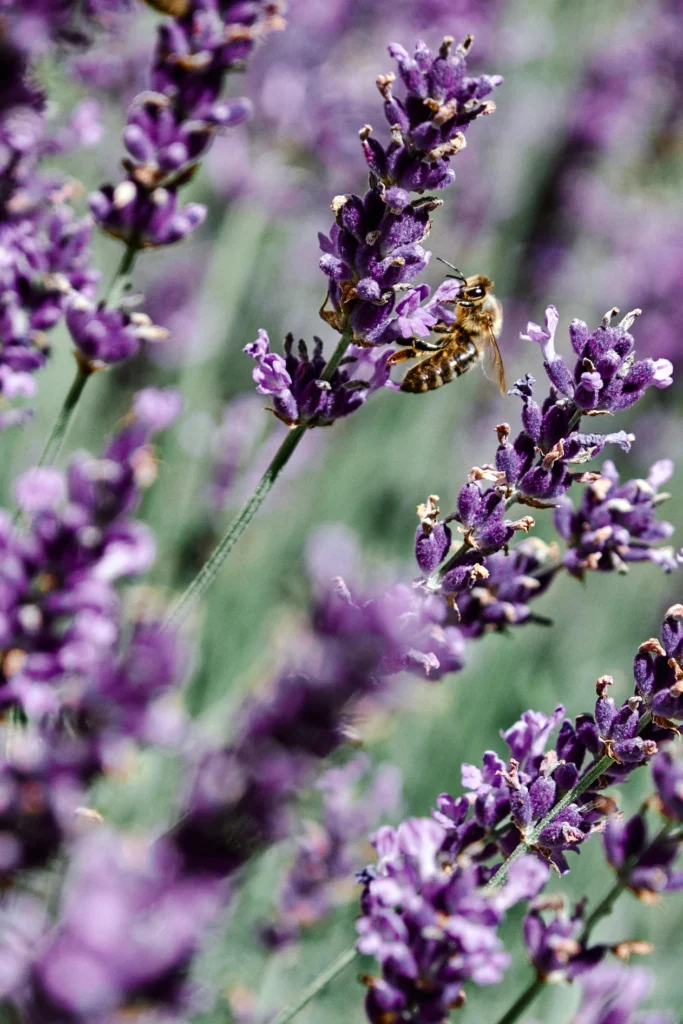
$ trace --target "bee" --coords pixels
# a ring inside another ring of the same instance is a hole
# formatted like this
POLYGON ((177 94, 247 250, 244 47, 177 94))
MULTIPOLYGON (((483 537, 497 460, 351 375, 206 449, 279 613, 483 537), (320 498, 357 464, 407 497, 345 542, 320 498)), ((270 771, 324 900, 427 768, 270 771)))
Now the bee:
POLYGON ((455 273, 447 276, 461 281, 461 288, 455 300, 455 321, 450 325, 440 322, 433 327, 433 332, 443 336, 441 341, 413 338, 405 347, 392 354, 389 359, 391 366, 418 357, 424 352, 431 353, 408 371, 400 385, 402 392, 419 393, 435 389, 466 373, 476 363, 481 361, 486 376, 499 385, 502 395, 506 393, 505 373, 497 341, 502 329, 503 315, 501 302, 493 295, 494 284, 487 276, 477 275, 466 278, 458 269, 447 263, 455 273))

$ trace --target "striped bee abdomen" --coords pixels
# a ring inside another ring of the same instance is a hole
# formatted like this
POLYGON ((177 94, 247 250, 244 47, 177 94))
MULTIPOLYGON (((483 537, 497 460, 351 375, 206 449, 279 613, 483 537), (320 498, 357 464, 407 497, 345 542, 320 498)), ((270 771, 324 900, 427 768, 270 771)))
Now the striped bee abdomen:
POLYGON ((463 343, 459 340, 456 344, 448 344, 441 349, 420 362, 407 372, 401 384, 401 391, 415 393, 421 393, 438 388, 468 371, 478 358, 478 352, 473 342, 469 340, 463 343))

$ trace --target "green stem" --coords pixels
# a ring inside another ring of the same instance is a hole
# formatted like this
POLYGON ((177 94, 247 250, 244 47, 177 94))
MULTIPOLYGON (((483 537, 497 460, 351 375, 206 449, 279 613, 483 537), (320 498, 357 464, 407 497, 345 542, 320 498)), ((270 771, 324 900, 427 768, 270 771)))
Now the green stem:
POLYGON ((496 1024, 513 1024, 534 1000, 544 986, 544 981, 537 977, 520 995, 513 1005, 504 1014, 496 1024))
MULTIPOLYGON (((275 482, 301 441, 308 428, 303 424, 290 430, 260 480, 253 493, 236 517, 212 553, 171 610, 164 624, 164 628, 176 625, 183 620, 193 604, 204 595, 231 551, 260 508, 275 482)), ((336 371, 352 340, 352 331, 350 327, 344 331, 336 348, 326 367, 322 380, 329 382, 336 371)))
POLYGON ((128 243, 113 277, 109 287, 104 297, 104 305, 109 306, 116 304, 114 300, 118 300, 120 291, 124 290, 134 266, 139 251, 139 244, 138 239, 134 237, 128 243))
POLYGON ((40 467, 53 464, 58 457, 72 418, 88 379, 93 372, 86 363, 77 358, 78 365, 76 374, 36 465, 40 467))
POLYGON ((354 944, 346 950, 311 982, 299 995, 296 1000, 283 1009, 271 1022, 271 1024, 287 1024, 335 978, 345 970, 356 958, 358 954, 354 944))

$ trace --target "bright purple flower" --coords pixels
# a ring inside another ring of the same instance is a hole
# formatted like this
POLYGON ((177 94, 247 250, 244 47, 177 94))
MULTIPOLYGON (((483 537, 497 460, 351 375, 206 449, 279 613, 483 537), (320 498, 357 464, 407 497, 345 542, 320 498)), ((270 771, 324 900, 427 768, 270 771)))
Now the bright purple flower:
POLYGON ((192 1012, 192 992, 186 972, 206 929, 226 898, 219 886, 181 876, 172 850, 163 841, 145 846, 141 841, 121 837, 99 828, 78 843, 65 885, 65 896, 57 924, 46 933, 29 975, 17 988, 14 1002, 32 1021, 60 1018, 82 1023, 149 1002, 168 1015, 192 1012))
POLYGON ((505 886, 488 897, 482 890, 486 875, 472 860, 449 855, 448 831, 432 819, 410 819, 395 829, 384 827, 372 839, 379 861, 360 875, 364 888, 361 899, 362 915, 357 923, 359 951, 377 958, 382 970, 381 978, 367 978, 366 1012, 370 1021, 383 1022, 387 1008, 397 1008, 405 1021, 446 1022, 452 1009, 462 1004, 464 981, 485 985, 499 983, 509 962, 496 931, 507 909, 519 900, 533 898, 547 881, 549 870, 530 857, 516 863, 505 886))
POLYGON ((627 571, 628 563, 649 560, 670 572, 677 567, 673 548, 654 546, 672 535, 673 524, 655 519, 657 507, 666 499, 667 495, 658 491, 658 487, 667 480, 674 469, 669 459, 656 464, 647 480, 631 480, 621 485, 619 475, 612 461, 604 462, 600 476, 595 474, 584 490, 580 504, 575 511, 569 498, 564 498, 555 513, 555 526, 569 546, 563 561, 571 573, 580 577, 587 571, 627 571))
POLYGON ((329 383, 323 379, 326 363, 322 353, 323 343, 316 337, 312 357, 304 340, 297 343, 298 354, 294 354, 294 338, 289 334, 284 343, 285 357, 271 351, 267 333, 261 329, 256 341, 245 346, 244 351, 259 363, 252 373, 258 394, 271 396, 273 413, 288 425, 326 426, 358 409, 376 390, 390 385, 387 361, 390 352, 377 353, 370 365, 371 375, 369 380, 352 376, 359 368, 363 374, 368 360, 366 353, 351 350, 329 383))
POLYGON ((450 323, 454 314, 443 303, 452 303, 460 284, 446 281, 428 303, 429 289, 424 284, 400 294, 425 269, 432 255, 423 246, 431 225, 430 214, 442 201, 422 193, 450 185, 455 177, 449 162, 465 145, 463 131, 475 119, 496 109, 485 97, 503 80, 498 76, 467 77, 466 56, 472 37, 453 50, 451 37, 447 37, 435 58, 420 41, 412 59, 398 43, 389 47, 407 95, 402 100, 393 95, 394 74, 379 76, 377 82, 391 130, 391 142, 385 147, 373 137, 367 124, 359 134, 370 173, 370 187, 363 197, 351 194, 336 196, 332 205, 336 220, 329 236, 320 235, 321 269, 328 278, 328 299, 331 309, 322 316, 341 332, 349 319, 355 341, 367 345, 386 345, 398 340, 426 337, 440 318, 450 323), (413 201, 410 192, 419 194, 413 201))
POLYGON ((670 820, 679 822, 683 821, 683 763, 678 748, 670 747, 657 754, 652 765, 652 775, 660 805, 661 812, 670 820))

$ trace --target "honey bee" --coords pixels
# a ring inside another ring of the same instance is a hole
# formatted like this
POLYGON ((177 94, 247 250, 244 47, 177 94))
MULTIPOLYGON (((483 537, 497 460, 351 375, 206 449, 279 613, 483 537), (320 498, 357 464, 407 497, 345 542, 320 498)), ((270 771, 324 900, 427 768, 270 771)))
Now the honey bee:
POLYGON ((433 333, 443 335, 443 340, 436 341, 414 338, 389 358, 389 363, 393 365, 419 357, 424 352, 431 353, 408 371, 400 385, 402 392, 419 393, 438 388, 465 373, 477 362, 481 361, 486 376, 499 385, 502 395, 506 393, 505 373, 497 341, 502 329, 503 316, 501 303, 493 294, 494 283, 484 275, 466 277, 451 264, 447 264, 455 273, 447 276, 460 280, 462 287, 454 301, 456 308, 455 321, 449 325, 441 322, 432 327, 433 333))

